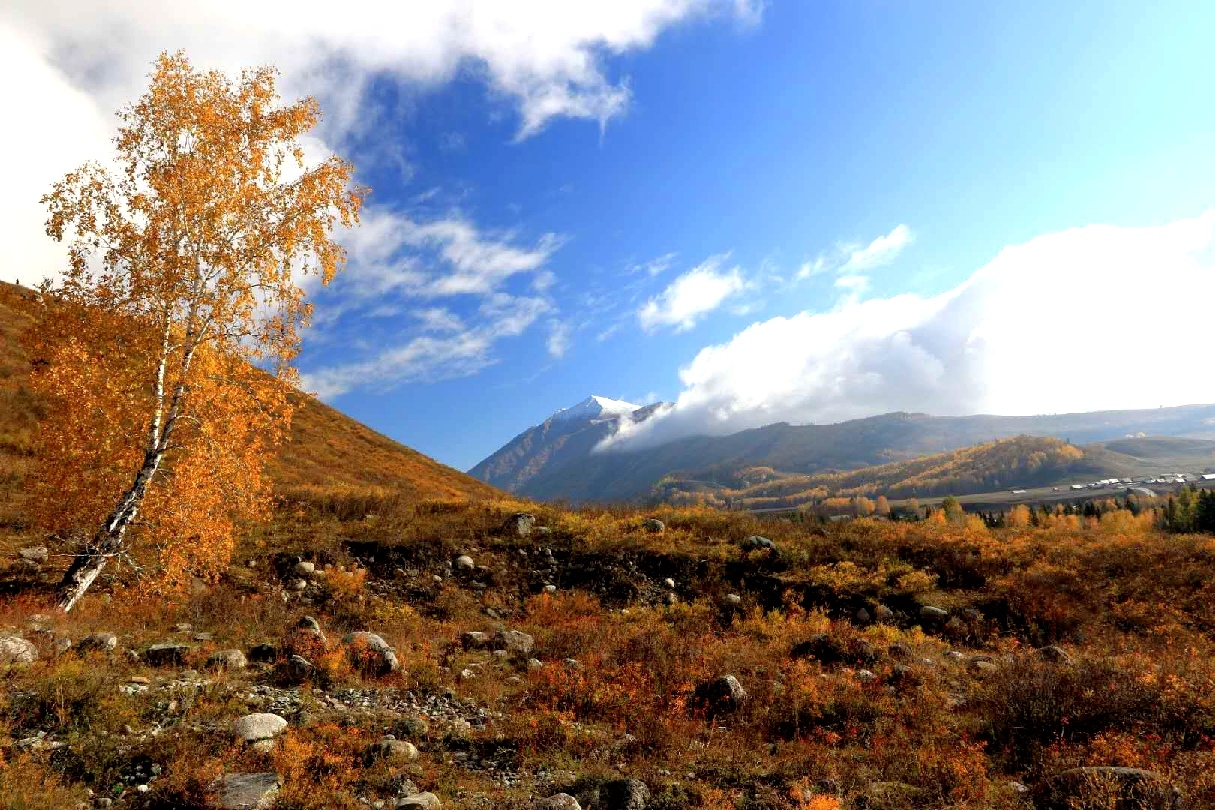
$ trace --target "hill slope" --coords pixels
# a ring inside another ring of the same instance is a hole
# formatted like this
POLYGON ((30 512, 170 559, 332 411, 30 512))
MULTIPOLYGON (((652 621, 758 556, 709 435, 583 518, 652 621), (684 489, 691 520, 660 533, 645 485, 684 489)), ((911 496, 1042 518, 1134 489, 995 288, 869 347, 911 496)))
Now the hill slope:
MULTIPOLYGON (((278 487, 317 486, 335 487, 376 485, 394 489, 411 498, 492 498, 501 494, 489 485, 439 463, 376 432, 311 397, 302 394, 293 398, 297 408, 288 440, 268 463, 268 471, 278 487)), ((0 483, 0 499, 10 507, 19 496, 22 480, 32 467, 32 446, 41 406, 27 391, 28 362, 18 343, 19 335, 32 323, 26 307, 28 292, 7 284, 0 284, 0 483)))
POLYGON ((1215 437, 1215 404, 1157 409, 1023 417, 988 416, 938 417, 921 414, 895 413, 833 424, 797 426, 781 423, 719 437, 690 437, 643 450, 592 453, 594 446, 615 427, 611 422, 566 423, 555 429, 547 422, 528 431, 472 470, 472 474, 509 491, 537 499, 564 499, 576 502, 650 498, 656 485, 670 476, 711 486, 736 486, 741 473, 762 466, 790 474, 840 472, 926 456, 1016 436, 1052 437, 1080 444, 1124 439, 1129 434, 1148 433, 1158 436, 1215 437))

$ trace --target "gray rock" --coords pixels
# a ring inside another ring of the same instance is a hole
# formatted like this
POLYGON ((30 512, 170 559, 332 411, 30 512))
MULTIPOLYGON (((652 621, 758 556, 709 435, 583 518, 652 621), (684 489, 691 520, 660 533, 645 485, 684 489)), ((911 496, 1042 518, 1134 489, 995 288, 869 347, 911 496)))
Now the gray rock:
POLYGON ((527 662, 527 666, 529 670, 535 670, 543 668, 544 665, 542 661, 536 658, 529 658, 527 662))
POLYGON ((438 810, 441 806, 441 802, 435 794, 427 792, 410 795, 398 800, 395 806, 397 810, 405 810, 409 808, 420 808, 423 810, 438 810))
POLYGON ((669 589, 674 589, 676 585, 674 578, 666 578, 663 582, 664 586, 669 589))
POLYGON ((1056 645, 1051 645, 1037 649, 1037 655, 1044 660, 1054 663, 1065 664, 1071 664, 1073 660, 1070 654, 1066 652, 1063 648, 1056 645))
POLYGON ((520 658, 525 658, 530 655, 534 647, 534 638, 530 635, 514 629, 497 633, 494 639, 495 647, 507 650, 511 655, 520 658))
POLYGON ((41 565, 46 563, 49 559, 49 549, 45 546, 33 546, 29 547, 21 548, 18 552, 19 557, 25 561, 41 565))
POLYGON ((855 613, 855 619, 858 624, 867 625, 873 620, 868 610, 861 608, 855 613))
POLYGON ((490 636, 486 633, 478 631, 469 631, 461 634, 461 645, 466 649, 473 650, 486 648, 490 643, 490 636))
POLYGON ((325 635, 318 620, 311 616, 305 615, 297 623, 294 628, 295 632, 312 634, 319 637, 321 641, 325 641, 325 635))
POLYGON ((878 622, 887 623, 891 622, 894 618, 894 613, 891 609, 884 605, 878 605, 874 611, 874 616, 878 622))
POLYGON ((237 649, 218 650, 209 657, 207 663, 208 668, 215 668, 231 670, 237 670, 246 668, 247 664, 247 659, 243 652, 237 649))
POLYGON ((287 721, 281 716, 270 713, 255 713, 241 717, 233 723, 233 732, 237 738, 251 743, 261 740, 272 739, 282 732, 287 726, 287 721))
POLYGON ((169 642, 151 645, 146 651, 144 657, 147 662, 154 666, 179 666, 183 664, 186 654, 192 649, 191 645, 181 643, 169 642))
POLYGON ((529 513, 523 512, 518 512, 507 519, 502 528, 502 532, 507 536, 519 538, 526 537, 530 535, 536 520, 535 516, 529 513))
POLYGON ((217 795, 220 810, 264 810, 272 805, 279 788, 280 778, 276 773, 259 773, 245 774, 233 773, 221 777, 212 785, 212 789, 217 795))
POLYGON ((771 550, 775 548, 774 543, 768 538, 756 535, 752 535, 745 538, 741 543, 741 547, 744 551, 765 550, 771 550))
POLYGON ((742 597, 739 594, 731 593, 726 595, 725 599, 726 603, 730 605, 735 606, 741 605, 742 601, 742 597))
POLYGON ((581 806, 575 797, 565 793, 559 793, 550 797, 537 801, 534 806, 536 810, 582 810, 581 806))
POLYGON ((943 622, 947 620, 949 616, 948 611, 939 607, 930 605, 925 605, 920 608, 920 615, 921 619, 932 622, 943 622))
POLYGON ((294 567, 294 572, 298 575, 305 576, 314 574, 316 570, 314 562, 304 561, 300 561, 294 567))
POLYGON ((399 669, 400 665, 394 650, 384 639, 375 633, 361 631, 346 635, 343 640, 353 663, 362 670, 377 675, 384 675, 399 669))
POLYGON ((18 636, 4 635, 0 637, 0 664, 26 664, 33 663, 38 657, 38 651, 34 644, 18 636))
POLYGON ((378 760, 392 760, 400 762, 413 762, 418 760, 419 754, 417 747, 411 742, 400 740, 391 735, 386 735, 374 744, 368 751, 368 758, 373 761, 378 760))
POLYGON ((288 586, 290 590, 299 591, 307 590, 308 585, 307 580, 300 578, 296 578, 288 586))
POLYGON ((474 561, 470 556, 464 555, 460 555, 455 560, 455 569, 463 571, 472 571, 476 566, 474 561))
POLYGON ((65 636, 55 637, 53 644, 56 654, 61 655, 65 653, 72 648, 72 644, 71 639, 65 636))
POLYGON ((699 684, 694 691, 690 705, 694 710, 702 712, 710 717, 714 717, 731 713, 737 710, 747 698, 747 694, 738 679, 732 673, 724 676, 699 684))
POLYGON ((665 530, 665 524, 660 520, 653 518, 648 518, 643 523, 643 527, 645 531, 655 534, 662 534, 665 530))
POLYGON ((1106 797, 1111 789, 1116 792, 1117 802, 1114 806, 1120 810, 1125 807, 1137 810, 1180 810, 1183 806, 1183 798, 1180 790, 1159 773, 1135 768, 1099 766, 1078 768, 1066 771, 1047 781, 1039 802, 1040 806, 1049 810, 1063 810, 1083 804, 1086 798, 1106 797))
POLYGON ((557 589, 557 586, 553 584, 545 584, 542 589, 544 593, 551 594, 556 593, 557 589))
POLYGON ((600 806, 606 810, 645 810, 650 798, 650 791, 644 782, 634 778, 610 781, 600 786, 599 792, 600 806))

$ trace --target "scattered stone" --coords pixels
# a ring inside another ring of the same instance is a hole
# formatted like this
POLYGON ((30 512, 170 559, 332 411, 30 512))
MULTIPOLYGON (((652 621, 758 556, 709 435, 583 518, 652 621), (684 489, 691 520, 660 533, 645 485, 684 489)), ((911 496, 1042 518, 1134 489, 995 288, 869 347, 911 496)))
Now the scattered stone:
POLYGON ((272 663, 277 660, 279 649, 274 645, 269 643, 261 643, 250 648, 247 657, 248 661, 254 663, 272 663))
POLYGON ((998 671, 998 666, 993 662, 980 657, 976 657, 971 659, 968 663, 968 669, 974 674, 981 677, 986 676, 998 671))
POLYGON ((307 659, 297 654, 293 654, 289 658, 286 663, 287 676, 294 681, 301 681, 306 679, 312 674, 315 669, 314 665, 307 659))
POLYGON ((773 541, 765 537, 756 535, 752 535, 745 538, 741 543, 741 547, 744 551, 765 550, 773 550, 775 547, 773 541))
POLYGON ((304 561, 299 561, 294 567, 294 572, 298 575, 305 576, 314 574, 316 570, 314 562, 304 561))
POLYGON ((384 675, 399 669, 400 665, 394 650, 384 639, 375 633, 360 631, 348 635, 342 640, 347 646, 349 656, 356 667, 366 672, 376 675, 384 675))
POLYGON ((137 676, 132 676, 127 679, 128 683, 136 685, 150 685, 151 681, 149 677, 135 675, 137 676))
POLYGON ((415 762, 420 756, 417 748, 413 743, 397 739, 392 735, 386 735, 373 745, 368 751, 368 757, 369 761, 384 760, 392 760, 404 762, 415 762))
POLYGON ((943 657, 954 662, 961 662, 965 660, 965 656, 963 653, 956 651, 947 651, 943 657))
POLYGON ((1037 655, 1044 660, 1054 663, 1065 664, 1071 664, 1073 660, 1070 654, 1066 652, 1063 648, 1056 645, 1051 645, 1037 649, 1037 655))
POLYGON ((878 605, 875 609, 874 614, 877 622, 888 623, 894 620, 894 613, 891 609, 884 605, 878 605))
POLYGON ((1031 792, 1029 787, 1023 783, 1018 781, 1010 781, 1008 784, 1009 789, 1015 794, 1019 796, 1026 796, 1031 792))
POLYGON ((901 642, 896 642, 888 645, 887 652, 892 658, 904 660, 912 657, 913 653, 912 649, 907 645, 901 642))
POLYGON ((527 662, 527 666, 529 670, 535 670, 543 668, 544 665, 543 662, 536 658, 529 658, 527 662))
POLYGON ((245 669, 247 665, 247 659, 243 652, 237 649, 219 650, 208 657, 207 668, 234 670, 245 669))
POLYGON ((526 537, 530 535, 536 520, 535 516, 529 513, 523 512, 518 512, 507 519, 502 528, 502 532, 507 536, 519 538, 526 537))
POLYGON ((504 659, 509 657, 509 652, 503 649, 497 649, 492 652, 492 654, 495 658, 504 659))
POLYGON ((600 786, 599 794, 601 806, 615 810, 645 810, 650 800, 650 791, 644 782, 634 778, 610 781, 600 786))
POLYGON ((565 793, 559 793, 549 797, 538 801, 535 805, 535 810, 582 810, 581 806, 575 797, 565 793))
POLYGON ((736 606, 741 605, 742 601, 742 597, 739 594, 731 593, 726 595, 725 600, 729 605, 736 606))
POLYGON ((212 791, 217 794, 219 808, 223 810, 264 810, 272 805, 279 788, 280 778, 276 773, 259 773, 245 774, 235 773, 222 776, 212 784, 212 791))
POLYGON ((519 658, 527 658, 534 648, 534 638, 530 635, 514 629, 497 633, 494 639, 496 647, 507 650, 510 654, 519 658))
POLYGON ((1038 805, 1049 810, 1062 810, 1084 804, 1086 799, 1100 797, 1104 807, 1110 790, 1116 791, 1117 803, 1113 807, 1140 810, 1179 810, 1183 805, 1181 791, 1159 773, 1135 768, 1100 766, 1076 768, 1063 772, 1046 783, 1038 805))
POLYGON ((286 720, 281 716, 270 713, 255 713, 241 717, 233 723, 233 730, 236 737, 247 742, 251 743, 261 740, 272 739, 282 732, 288 725, 286 720))
POLYGON ((947 620, 949 616, 948 611, 940 607, 929 605, 925 605, 920 608, 920 616, 922 620, 933 622, 943 622, 947 620))
POLYGON ((856 674, 856 679, 862 683, 871 683, 876 679, 876 675, 872 672, 865 669, 861 669, 856 674))
POLYGON ((21 548, 18 552, 19 557, 24 561, 41 565, 46 563, 49 559, 49 549, 45 546, 32 546, 21 548))
POLYGON ((660 520, 653 518, 649 518, 644 521, 642 525, 644 530, 650 533, 657 534, 661 534, 665 532, 665 524, 660 520))
POLYGON ((308 584, 306 580, 301 578, 296 578, 288 586, 290 590, 297 591, 307 590, 308 584))
POLYGON ((674 589, 676 585, 674 578, 666 578, 662 583, 669 589, 674 589))
POLYGON ((969 622, 979 622, 982 618, 982 613, 977 609, 973 607, 965 607, 960 612, 962 618, 969 622))
POLYGON ((962 619, 957 616, 952 616, 945 625, 946 632, 953 637, 959 637, 965 634, 967 630, 966 624, 962 619))
POLYGON ((180 633, 186 633, 191 632, 193 628, 192 624, 188 623, 178 623, 173 626, 173 632, 180 633))
POLYGON ((542 589, 544 593, 551 594, 556 593, 557 589, 556 585, 552 584, 545 584, 542 589))
POLYGON ((461 634, 461 644, 466 649, 484 649, 490 644, 490 636, 486 633, 478 631, 469 631, 461 634))
POLYGON ((703 712, 710 717, 732 713, 738 709, 747 698, 747 693, 734 675, 729 674, 700 684, 695 689, 690 704, 693 709, 703 712))
POLYGON ((476 673, 472 669, 466 668, 460 672, 460 678, 463 680, 470 680, 476 678, 476 673))
POLYGON ((186 654, 193 648, 188 644, 168 642, 151 645, 146 651, 144 656, 148 663, 154 666, 179 666, 183 664, 186 654))
POLYGON ((200 632, 192 634, 192 641, 203 643, 213 641, 214 635, 209 632, 200 632))
POLYGON ((297 632, 310 633, 320 637, 321 641, 325 640, 325 636, 318 620, 311 616, 305 615, 297 623, 294 628, 297 632))
POLYGON ((855 615, 856 622, 861 625, 867 625, 871 623, 872 617, 866 608, 860 608, 855 615))
POLYGON ((470 571, 474 570, 476 566, 474 561, 470 556, 464 555, 460 555, 455 560, 455 568, 462 571, 470 571))
POLYGON ((411 794, 399 800, 395 806, 397 810, 406 810, 409 808, 420 808, 423 810, 436 810, 441 807, 441 802, 435 794, 428 792, 411 794))
POLYGON ((72 640, 64 635, 63 637, 57 637, 53 643, 54 648, 57 655, 62 655, 72 648, 72 640))
POLYGON ((38 657, 38 651, 34 644, 18 636, 0 635, 0 664, 26 664, 33 663, 38 657))

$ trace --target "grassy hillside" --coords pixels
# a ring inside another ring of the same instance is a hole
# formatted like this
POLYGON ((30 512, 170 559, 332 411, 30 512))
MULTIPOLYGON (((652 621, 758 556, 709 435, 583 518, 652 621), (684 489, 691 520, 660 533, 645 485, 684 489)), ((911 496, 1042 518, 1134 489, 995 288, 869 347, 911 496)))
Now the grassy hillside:
POLYGON ((1148 476, 1178 471, 1202 471, 1215 466, 1215 441, 1164 437, 1119 440, 1080 447, 1055 438, 1025 436, 994 441, 943 453, 849 471, 802 474, 782 472, 768 467, 752 467, 737 471, 729 484, 670 476, 661 483, 655 494, 670 503, 691 502, 749 508, 791 507, 826 498, 860 496, 898 498, 969 494, 1016 488, 1028 489, 1114 478, 1148 476))
MULTIPOLYGON (((501 493, 486 484, 439 463, 376 432, 311 397, 301 395, 295 398, 297 408, 290 435, 276 456, 268 462, 268 470, 280 490, 308 487, 334 488, 376 486, 392 489, 405 498, 493 498, 501 493)), ((22 481, 32 468, 31 450, 41 404, 35 401, 24 385, 29 370, 27 359, 22 353, 17 338, 31 324, 26 305, 30 293, 7 284, 0 286, 0 487, 0 497, 10 511, 19 505, 22 481)))

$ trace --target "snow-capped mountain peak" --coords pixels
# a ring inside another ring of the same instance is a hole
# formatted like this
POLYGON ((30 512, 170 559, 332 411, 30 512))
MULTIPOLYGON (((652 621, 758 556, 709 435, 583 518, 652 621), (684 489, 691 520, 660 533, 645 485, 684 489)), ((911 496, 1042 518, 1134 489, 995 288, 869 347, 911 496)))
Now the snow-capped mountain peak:
POLYGON ((571 407, 559 410, 551 418, 555 420, 602 420, 615 418, 629 414, 641 407, 630 403, 599 396, 593 395, 571 407))

